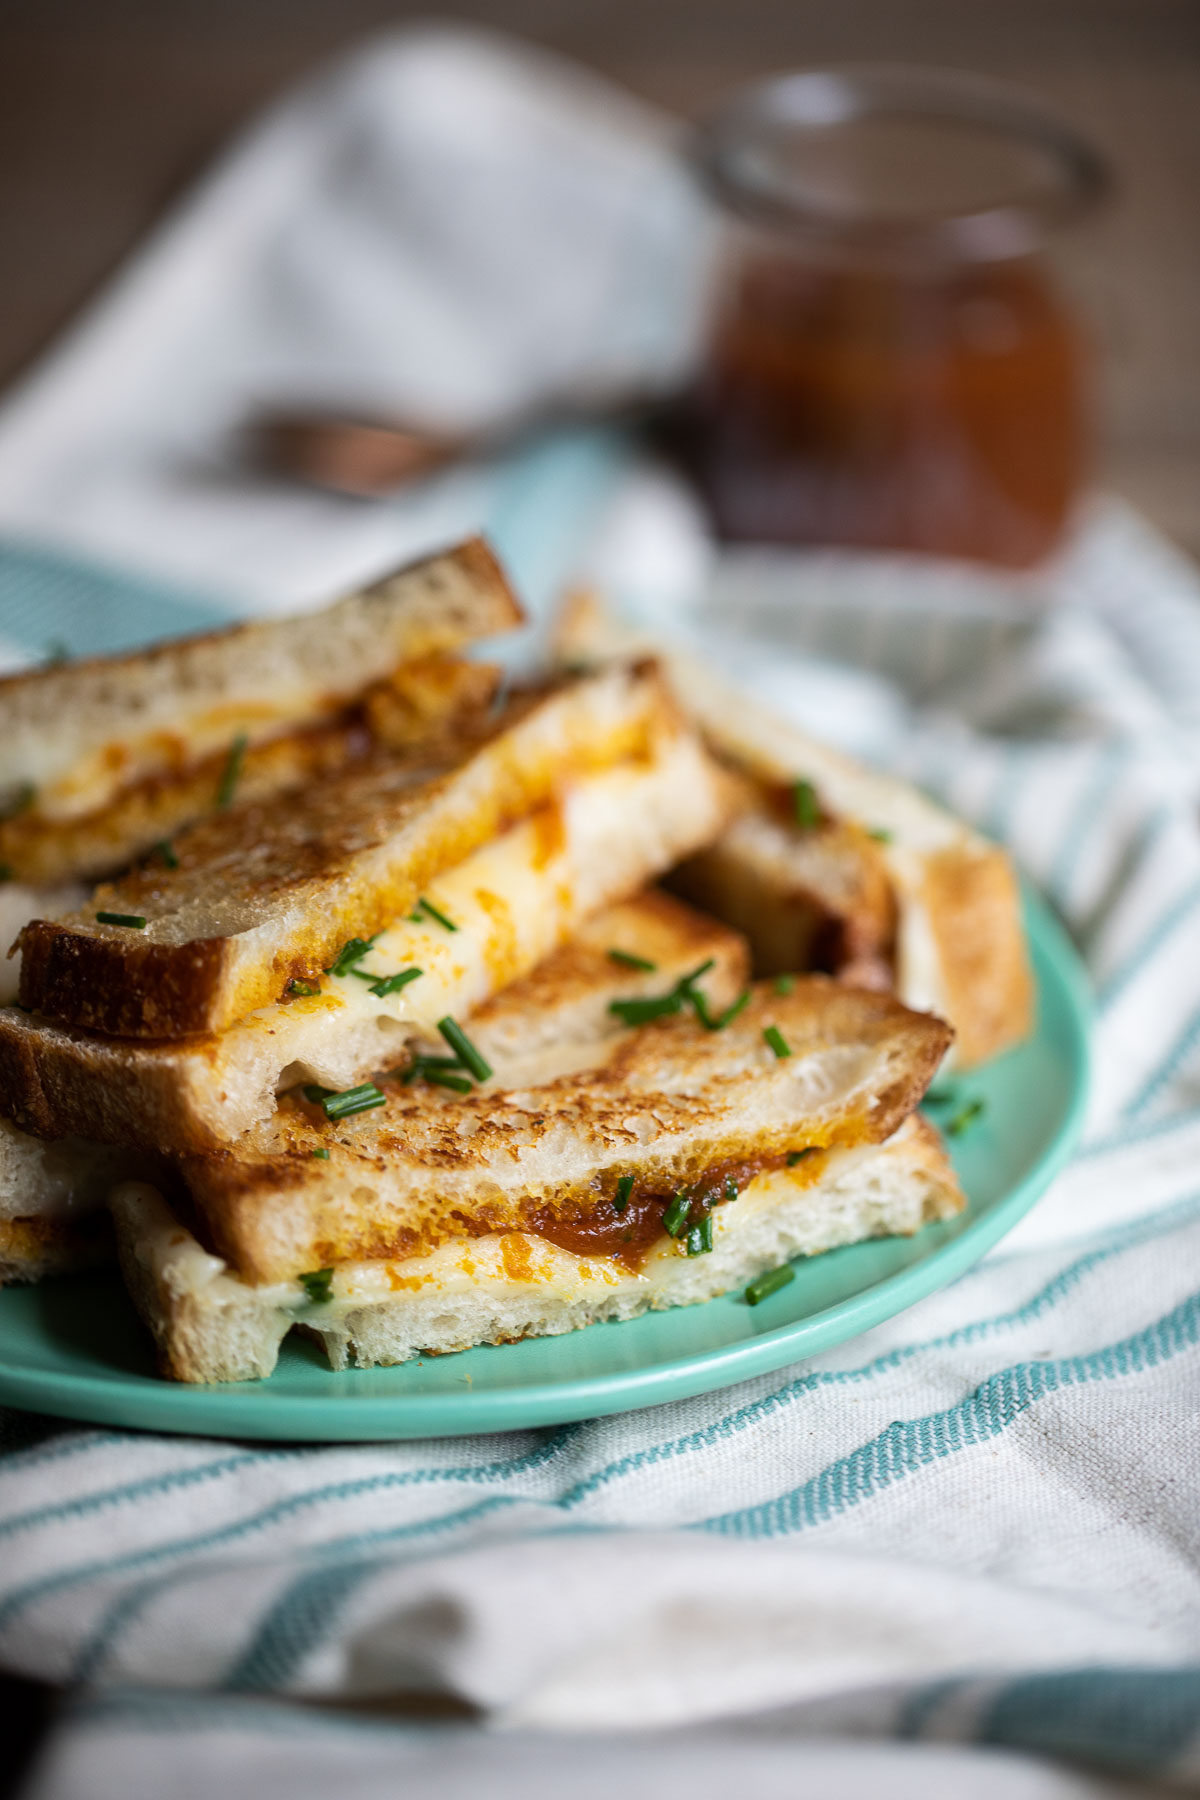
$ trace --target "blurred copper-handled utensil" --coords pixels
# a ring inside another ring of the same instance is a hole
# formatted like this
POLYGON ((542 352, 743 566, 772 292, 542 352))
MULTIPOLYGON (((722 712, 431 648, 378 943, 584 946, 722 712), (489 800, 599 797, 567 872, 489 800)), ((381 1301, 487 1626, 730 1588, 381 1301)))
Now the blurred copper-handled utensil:
POLYGON ((255 463, 310 485, 361 498, 380 498, 455 462, 510 449, 523 438, 551 428, 586 423, 644 423, 663 405, 664 396, 627 393, 606 393, 538 409, 480 431, 454 434, 400 420, 370 419, 326 413, 271 413, 251 424, 248 440, 249 454, 255 463))

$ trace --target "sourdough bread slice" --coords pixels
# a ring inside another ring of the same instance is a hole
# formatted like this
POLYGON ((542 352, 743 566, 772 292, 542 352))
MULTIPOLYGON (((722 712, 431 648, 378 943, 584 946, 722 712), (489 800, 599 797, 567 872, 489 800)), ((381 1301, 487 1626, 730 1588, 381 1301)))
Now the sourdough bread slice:
POLYGON ((545 802, 572 776, 650 752, 657 733, 678 730, 677 716, 652 669, 618 669, 515 700, 457 752, 414 758, 377 757, 306 792, 302 805, 248 806, 207 819, 176 839, 173 868, 147 865, 96 891, 89 906, 60 921, 34 921, 21 932, 21 1003, 57 1021, 116 1036, 172 1038, 223 1030, 246 1014, 279 998, 292 978, 313 979, 349 938, 378 932, 416 903, 430 879, 545 802), (142 926, 106 923, 98 915, 145 921, 142 926))
POLYGON ((505 985, 526 975, 598 909, 629 894, 715 834, 725 817, 724 784, 692 734, 673 727, 656 735, 647 757, 565 781, 556 802, 474 852, 423 890, 437 913, 394 921, 352 971, 321 977, 319 991, 277 1001, 214 1035, 162 1043, 104 1038, 51 1023, 13 1008, 0 1009, 0 1107, 26 1129, 44 1137, 78 1136, 189 1151, 217 1150, 272 1114, 278 1089, 306 1080, 341 1089, 404 1059, 412 1039, 433 1035, 440 1017, 462 1017, 505 985), (415 967, 424 973, 397 991, 376 994, 363 975, 392 976, 415 967))
POLYGON ((321 1340, 334 1369, 400 1363, 422 1353, 443 1353, 535 1335, 557 1335, 589 1324, 709 1300, 786 1261, 875 1236, 909 1233, 959 1212, 965 1203, 936 1132, 915 1114, 885 1144, 830 1151, 796 1168, 759 1175, 736 1198, 713 1209, 713 1251, 690 1258, 670 1237, 659 1240, 636 1270, 614 1257, 577 1254, 534 1234, 510 1233, 447 1241, 426 1256, 398 1262, 350 1262, 329 1270, 327 1301, 296 1280, 253 1287, 203 1248, 152 1186, 126 1183, 113 1196, 112 1207, 123 1271, 136 1307, 155 1338, 163 1375, 190 1383, 262 1378, 272 1373, 283 1337, 297 1324, 321 1340))
POLYGON ((24 797, 24 809, 62 823, 101 809, 132 781, 175 776, 183 756, 189 761, 225 753, 239 732, 253 745, 287 730, 322 723, 403 663, 438 656, 520 624, 523 615, 495 558, 482 540, 474 539, 394 572, 316 613, 278 620, 257 621, 120 655, 56 664, 0 679, 0 815, 24 797))
POLYGON ((891 964, 895 990, 907 1003, 947 1017, 957 1032, 951 1061, 959 1068, 973 1066, 1021 1041, 1032 1027, 1033 986, 1015 871, 1004 851, 906 782, 856 763, 740 696, 698 659, 619 623, 590 595, 577 595, 563 609, 555 642, 564 664, 596 668, 651 654, 659 657, 679 704, 697 724, 712 750, 758 789, 721 837, 681 872, 681 891, 745 931, 762 972, 777 965, 780 941, 802 944, 824 920, 837 925, 846 951, 842 968, 850 977, 878 981, 884 962, 891 964), (837 842, 837 857, 821 857, 805 831, 780 825, 777 808, 765 803, 798 781, 810 783, 822 830, 831 821, 855 828, 837 842), (879 866, 885 870, 895 896, 894 943, 868 904, 879 866))
POLYGON ((726 1176, 737 1185, 795 1152, 884 1140, 914 1110, 953 1036, 941 1020, 910 1012, 890 998, 809 976, 784 995, 762 983, 722 1029, 707 1029, 690 1007, 596 1047, 588 1066, 515 1090, 494 1080, 464 1096, 433 1087, 386 1082, 387 1105, 334 1124, 298 1093, 285 1096, 269 1126, 254 1129, 233 1151, 183 1160, 181 1171, 215 1248, 239 1273, 260 1284, 346 1260, 413 1255, 453 1236, 512 1230, 590 1238, 612 1229, 611 1201, 622 1179, 633 1179, 625 1225, 637 1240, 659 1229, 664 1211, 679 1190, 726 1176))

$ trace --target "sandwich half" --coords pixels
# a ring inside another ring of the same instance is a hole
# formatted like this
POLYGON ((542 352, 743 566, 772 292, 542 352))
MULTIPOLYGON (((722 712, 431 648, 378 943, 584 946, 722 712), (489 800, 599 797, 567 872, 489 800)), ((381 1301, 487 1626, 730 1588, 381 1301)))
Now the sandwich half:
POLYGON ((285 1098, 274 1120, 225 1153, 181 1161, 187 1200, 174 1212, 152 1186, 124 1184, 112 1206, 127 1284, 158 1344, 164 1368, 180 1380, 232 1380, 267 1374, 292 1323, 315 1329, 336 1364, 383 1362, 578 1326, 714 1296, 790 1256, 882 1232, 911 1231, 963 1204, 935 1134, 913 1113, 952 1037, 947 1026, 884 997, 811 976, 784 993, 765 983, 724 1005, 700 967, 651 993, 617 994, 604 1010, 620 1029, 528 1053, 537 1007, 532 993, 522 1005, 525 1049, 445 1091, 432 1060, 410 1080, 380 1081, 371 1111, 341 1120, 318 1089, 285 1098))
POLYGON ((1015 871, 1004 852, 909 784, 856 763, 746 701, 701 663, 617 622, 589 595, 568 601, 559 622, 557 648, 564 665, 594 669, 651 653, 660 657, 679 704, 696 722, 709 747, 740 784, 740 797, 724 832, 681 865, 672 880, 678 891, 747 934, 759 974, 798 968, 820 969, 864 985, 893 989, 907 1004, 939 1013, 955 1026, 954 1064, 971 1067, 1022 1041, 1032 1026, 1033 989, 1015 871))

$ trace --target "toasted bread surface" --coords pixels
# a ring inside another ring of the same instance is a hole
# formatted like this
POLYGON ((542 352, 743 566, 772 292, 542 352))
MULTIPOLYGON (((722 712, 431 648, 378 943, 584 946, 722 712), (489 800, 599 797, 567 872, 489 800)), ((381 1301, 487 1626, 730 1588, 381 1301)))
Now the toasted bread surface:
POLYGON ((677 716, 652 671, 620 670, 512 701, 478 740, 456 752, 415 758, 378 757, 307 792, 302 806, 249 806, 205 820, 177 838, 174 869, 145 866, 95 892, 91 904, 62 922, 33 921, 21 934, 21 1002, 53 1019, 116 1036, 174 1038, 219 1030, 278 997, 292 978, 310 979, 328 965, 348 938, 373 934, 416 903, 430 878, 551 797, 570 775, 650 752, 656 735, 682 731, 677 716), (146 921, 142 929, 99 921, 99 911, 146 921))
POLYGON ((682 1013, 599 1046, 593 1065, 536 1087, 448 1096, 440 1089, 390 1086, 387 1107, 332 1127, 315 1108, 288 1096, 270 1126, 250 1132, 236 1151, 183 1161, 184 1176, 219 1253, 239 1272, 256 1281, 271 1281, 351 1258, 404 1256, 455 1235, 510 1229, 589 1230, 624 1176, 632 1175, 642 1212, 724 1169, 739 1183, 794 1151, 883 1141, 915 1107, 953 1036, 941 1020, 910 1012, 889 997, 843 988, 823 977, 808 977, 785 996, 763 983, 733 1021, 713 1032, 682 1013))
MULTIPOLYGON (((234 798, 238 807, 267 802, 329 778, 382 748, 403 753, 462 731, 487 707, 498 686, 500 670, 489 665, 437 657, 401 666, 389 679, 376 683, 337 715, 248 744, 239 754, 234 798)), ((67 818, 51 817, 34 806, 0 822, 0 861, 18 880, 42 885, 98 879, 150 853, 165 867, 163 849, 177 833, 216 810, 229 767, 230 745, 196 758, 182 737, 174 765, 131 781, 93 811, 67 818)))
POLYGON ((0 679, 0 812, 5 795, 27 794, 32 808, 60 822, 95 810, 133 781, 170 772, 180 762, 222 752, 239 732, 252 742, 328 718, 403 662, 435 656, 521 623, 521 612, 494 557, 482 540, 474 539, 393 573, 313 615, 255 622, 122 655, 54 665, 0 679))
POLYGON ((0 1288, 9 1283, 34 1283, 51 1276, 70 1273, 99 1266, 112 1261, 114 1254, 113 1235, 108 1213, 102 1207, 77 1219, 40 1215, 29 1218, 0 1219, 0 1288))
POLYGON ((124 1272, 137 1308, 154 1335, 164 1374, 187 1382, 250 1379, 271 1373, 282 1337, 297 1323, 320 1339, 334 1368, 398 1363, 423 1352, 441 1353, 533 1335, 558 1334, 600 1320, 626 1319, 645 1311, 706 1300, 788 1260, 872 1236, 914 1232, 929 1220, 951 1216, 965 1203, 936 1133, 915 1114, 883 1145, 827 1153, 816 1181, 786 1169, 759 1177, 713 1213, 713 1251, 687 1258, 677 1243, 663 1238, 636 1273, 614 1258, 577 1254, 533 1233, 505 1233, 447 1242, 426 1256, 399 1263, 346 1263, 331 1270, 331 1302, 317 1305, 298 1282, 256 1288, 231 1275, 220 1260, 208 1254, 152 1188, 128 1185, 114 1194, 113 1209, 124 1272))

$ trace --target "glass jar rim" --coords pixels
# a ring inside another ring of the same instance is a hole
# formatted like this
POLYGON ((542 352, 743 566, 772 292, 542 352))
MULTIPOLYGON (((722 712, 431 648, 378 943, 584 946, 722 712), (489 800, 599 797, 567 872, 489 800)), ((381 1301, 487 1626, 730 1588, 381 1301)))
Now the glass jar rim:
POLYGON ((1073 222, 1098 204, 1112 189, 1109 168, 1102 156, 1073 128, 1007 84, 959 72, 895 64, 847 65, 786 73, 743 88, 693 132, 689 159, 710 196, 745 220, 813 240, 854 245, 868 251, 924 250, 987 261, 1029 253, 1048 229, 1073 222), (819 203, 784 166, 782 149, 829 141, 834 129, 882 121, 956 129, 1041 160, 1044 181, 968 204, 898 212, 864 205, 855 210, 819 203))

